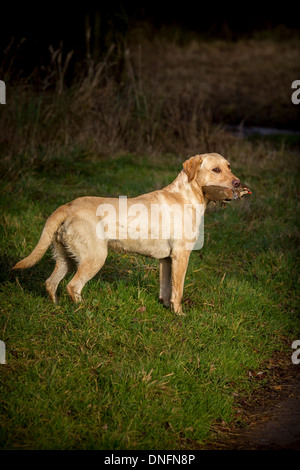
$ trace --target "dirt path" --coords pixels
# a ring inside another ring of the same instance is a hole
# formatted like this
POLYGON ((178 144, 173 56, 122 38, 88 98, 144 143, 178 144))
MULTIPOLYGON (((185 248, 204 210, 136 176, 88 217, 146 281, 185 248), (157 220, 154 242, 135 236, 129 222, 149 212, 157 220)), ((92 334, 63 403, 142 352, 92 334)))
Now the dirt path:
POLYGON ((300 450, 300 370, 293 379, 291 376, 288 381, 273 387, 282 387, 278 391, 278 396, 272 400, 268 399, 266 403, 254 408, 252 411, 251 421, 245 429, 231 436, 232 441, 224 442, 225 447, 235 449, 291 449, 300 450))
POLYGON ((243 423, 243 427, 236 424, 230 427, 223 424, 216 427, 216 438, 204 446, 205 449, 232 450, 300 450, 300 365, 294 365, 289 358, 277 357, 269 368, 271 372, 271 379, 267 385, 254 394, 246 401, 239 401, 236 412, 240 415, 239 424, 243 423))

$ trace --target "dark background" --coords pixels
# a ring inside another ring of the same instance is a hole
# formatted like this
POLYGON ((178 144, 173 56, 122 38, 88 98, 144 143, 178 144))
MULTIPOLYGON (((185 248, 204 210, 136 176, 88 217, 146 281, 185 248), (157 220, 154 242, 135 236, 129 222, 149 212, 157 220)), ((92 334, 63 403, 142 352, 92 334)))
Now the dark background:
POLYGON ((22 41, 22 45, 16 52, 16 64, 26 73, 43 61, 48 57, 48 48, 50 44, 55 48, 62 44, 65 51, 73 50, 75 60, 84 58, 86 51, 86 31, 90 28, 93 47, 92 52, 97 60, 106 52, 109 42, 116 40, 116 36, 126 38, 128 31, 137 25, 150 25, 152 36, 164 26, 172 27, 173 31, 180 30, 182 35, 188 32, 201 35, 207 39, 216 38, 233 40, 250 35, 255 32, 284 26, 295 33, 299 28, 299 6, 282 5, 282 2, 266 5, 262 3, 242 2, 235 4, 224 2, 220 4, 211 1, 177 2, 147 2, 142 6, 138 6, 133 2, 98 1, 100 2, 76 2, 72 4, 55 2, 45 2, 33 5, 27 2, 18 5, 12 2, 1 7, 1 26, 0 37, 1 52, 5 50, 12 41, 16 45, 22 41))

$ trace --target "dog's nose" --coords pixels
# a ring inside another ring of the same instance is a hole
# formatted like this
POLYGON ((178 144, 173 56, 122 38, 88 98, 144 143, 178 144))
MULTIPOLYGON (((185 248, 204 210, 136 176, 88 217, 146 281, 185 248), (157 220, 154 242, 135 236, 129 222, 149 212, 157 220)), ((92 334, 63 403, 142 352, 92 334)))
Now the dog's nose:
POLYGON ((234 188, 238 188, 240 185, 241 184, 239 179, 235 178, 237 179, 234 179, 232 180, 232 184, 234 188))

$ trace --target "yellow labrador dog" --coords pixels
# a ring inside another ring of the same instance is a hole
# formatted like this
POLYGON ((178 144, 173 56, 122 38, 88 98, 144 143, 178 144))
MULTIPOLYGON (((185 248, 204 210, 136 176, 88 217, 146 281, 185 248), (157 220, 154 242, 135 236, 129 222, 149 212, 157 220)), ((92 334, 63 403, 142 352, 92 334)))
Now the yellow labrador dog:
POLYGON ((16 264, 13 269, 29 268, 39 261, 52 243, 56 263, 54 271, 46 282, 46 289, 53 302, 57 301, 56 291, 59 283, 72 267, 72 260, 76 262, 77 271, 67 286, 67 291, 74 302, 81 301, 81 292, 86 283, 100 270, 106 259, 109 248, 116 250, 137 253, 159 259, 160 263, 160 299, 176 313, 181 314, 184 281, 190 254, 196 243, 200 227, 208 200, 203 191, 203 187, 213 185, 235 189, 240 187, 240 181, 231 171, 229 162, 219 154, 213 153, 193 156, 183 163, 183 169, 172 183, 165 188, 133 198, 117 198, 85 197, 79 198, 60 207, 48 218, 38 243, 30 255, 16 264))

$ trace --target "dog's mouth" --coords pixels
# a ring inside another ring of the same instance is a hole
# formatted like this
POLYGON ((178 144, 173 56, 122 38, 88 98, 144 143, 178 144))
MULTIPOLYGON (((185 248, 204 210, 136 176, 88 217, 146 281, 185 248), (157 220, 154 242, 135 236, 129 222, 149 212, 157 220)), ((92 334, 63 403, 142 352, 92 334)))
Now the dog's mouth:
POLYGON ((205 195, 209 200, 216 202, 228 203, 229 202, 236 199, 241 199, 244 195, 248 194, 252 194, 250 189, 245 186, 241 186, 238 188, 231 189, 231 188, 213 185, 209 185, 202 188, 205 195))

